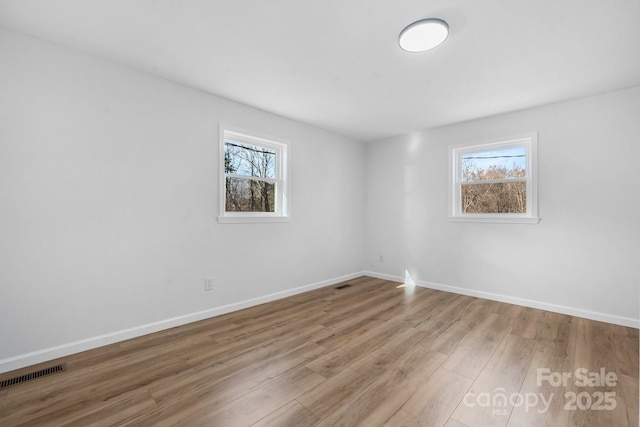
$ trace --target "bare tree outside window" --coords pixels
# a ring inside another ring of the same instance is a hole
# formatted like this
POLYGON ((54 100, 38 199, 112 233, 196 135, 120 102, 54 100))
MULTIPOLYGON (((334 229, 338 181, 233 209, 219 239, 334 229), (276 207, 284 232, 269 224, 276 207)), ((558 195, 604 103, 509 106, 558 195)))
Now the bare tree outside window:
POLYGON ((461 156, 461 208, 463 213, 526 213, 527 206, 526 199, 526 152, 524 147, 512 147, 493 151, 469 153, 461 156))
POLYGON ((230 212, 275 212, 276 182, 276 150, 274 149, 226 140, 224 144, 224 164, 226 184, 225 211, 230 212))

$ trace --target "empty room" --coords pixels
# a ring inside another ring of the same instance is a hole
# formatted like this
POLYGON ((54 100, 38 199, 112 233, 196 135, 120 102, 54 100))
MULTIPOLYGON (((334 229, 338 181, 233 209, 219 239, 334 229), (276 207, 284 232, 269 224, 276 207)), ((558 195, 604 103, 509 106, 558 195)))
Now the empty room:
POLYGON ((640 2, 635 0, 437 1, 183 0, 0 0, 0 426, 552 426, 639 426, 640 226, 640 2))

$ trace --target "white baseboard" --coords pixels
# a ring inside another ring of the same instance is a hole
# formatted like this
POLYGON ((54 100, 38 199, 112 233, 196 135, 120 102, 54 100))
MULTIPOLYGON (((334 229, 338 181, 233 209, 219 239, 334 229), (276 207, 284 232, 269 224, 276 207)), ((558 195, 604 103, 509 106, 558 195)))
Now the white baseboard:
MULTIPOLYGON (((223 306, 217 307, 111 333, 89 338, 0 360, 0 373, 11 371, 88 350, 194 322, 254 306, 319 288, 354 279, 362 275, 403 283, 403 277, 368 271, 350 274, 279 292, 223 306)), ((636 319, 532 300, 470 289, 416 280, 417 286, 497 301, 580 317, 634 328, 638 328, 640 324, 640 319, 636 319)))
MULTIPOLYGON (((491 300, 528 307, 599 321, 609 323, 635 328, 639 328, 640 324, 640 319, 636 319, 605 313, 591 311, 578 308, 560 305, 494 293, 440 284, 436 283, 418 280, 414 280, 415 285, 422 287, 491 300)), ((365 271, 363 275, 403 283, 405 278, 396 276, 369 271, 365 271)))
POLYGON ((358 272, 279 292, 223 306, 217 307, 135 327, 40 350, 0 360, 0 373, 6 372, 67 356, 73 354, 156 332, 217 316, 294 295, 364 276, 364 272, 358 272))

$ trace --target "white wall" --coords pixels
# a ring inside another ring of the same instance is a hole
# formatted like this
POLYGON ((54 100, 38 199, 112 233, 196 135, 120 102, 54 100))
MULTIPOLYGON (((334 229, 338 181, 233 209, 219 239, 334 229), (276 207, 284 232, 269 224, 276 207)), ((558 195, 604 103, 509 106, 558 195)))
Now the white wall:
POLYGON ((334 282, 362 271, 364 235, 364 145, 290 120, 11 32, 0 30, 0 344, 0 372, 293 293, 334 282), (283 224, 218 224, 218 122, 269 135, 290 142, 291 207, 292 222, 283 224), (204 277, 214 277, 215 290, 204 292, 204 277))
POLYGON ((405 277, 406 272, 422 285, 569 313, 622 324, 638 326, 640 273, 640 181, 638 172, 640 161, 640 87, 627 90, 474 121, 377 142, 367 146, 366 255, 367 269, 376 276, 405 277), (448 223, 448 145, 516 135, 532 131, 539 131, 539 210, 542 220, 538 225, 520 224, 448 223))

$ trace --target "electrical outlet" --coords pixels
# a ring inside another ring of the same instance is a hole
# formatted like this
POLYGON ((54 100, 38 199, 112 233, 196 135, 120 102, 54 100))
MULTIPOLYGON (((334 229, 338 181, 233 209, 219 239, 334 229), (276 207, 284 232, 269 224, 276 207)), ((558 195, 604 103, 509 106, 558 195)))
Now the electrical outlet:
POLYGON ((206 279, 205 280, 205 291, 211 291, 213 288, 213 280, 212 278, 208 278, 206 279))

